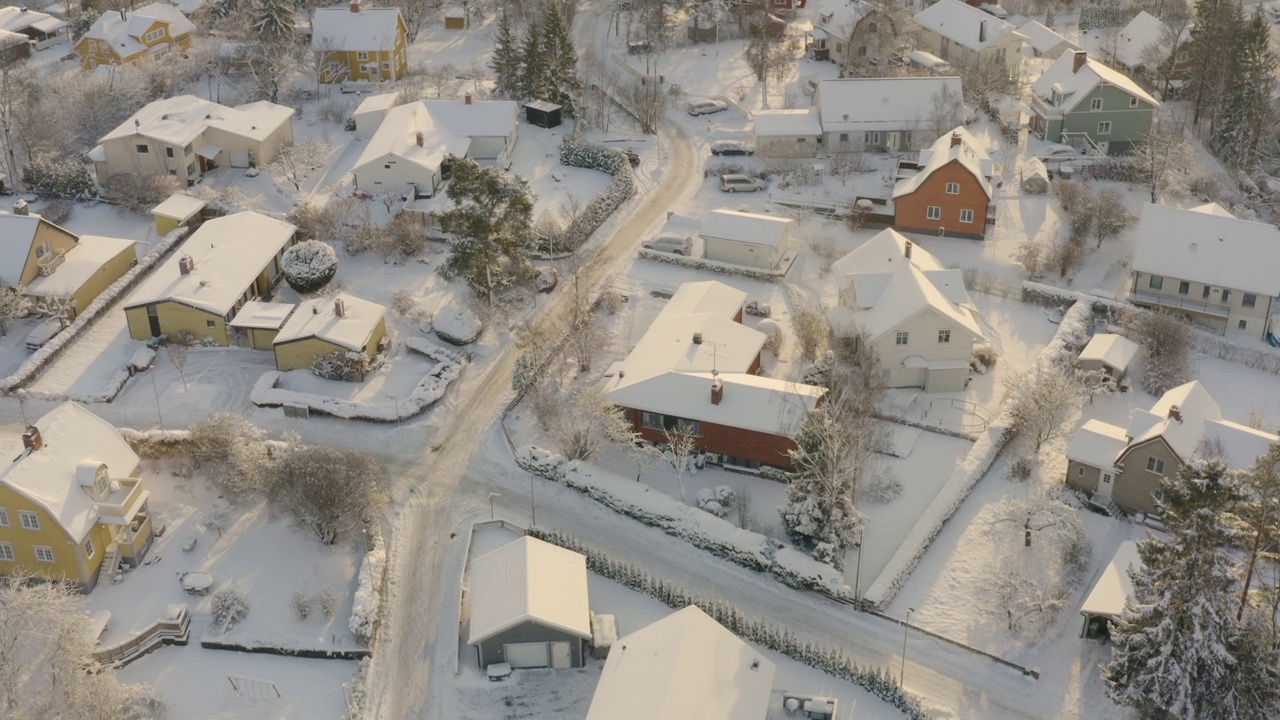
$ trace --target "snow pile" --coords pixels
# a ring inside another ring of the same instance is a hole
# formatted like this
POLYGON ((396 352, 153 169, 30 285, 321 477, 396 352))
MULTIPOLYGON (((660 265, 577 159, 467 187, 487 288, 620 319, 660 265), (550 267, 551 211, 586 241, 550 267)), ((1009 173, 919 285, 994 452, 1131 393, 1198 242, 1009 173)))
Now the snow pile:
POLYGON ((733 264, 645 249, 641 249, 638 254, 639 258, 673 265, 769 282, 779 282, 785 277, 785 273, 781 271, 773 271, 757 269, 733 264))
POLYGON ((432 322, 432 327, 435 333, 440 339, 453 345, 460 346, 470 344, 476 340, 482 331, 482 323, 473 312, 459 304, 455 303, 443 308, 434 315, 432 322))
POLYGON ((560 147, 560 161, 562 165, 593 169, 612 175, 613 179, 604 191, 591 200, 581 214, 560 235, 555 250, 573 250, 579 247, 635 193, 634 175, 627 157, 617 150, 594 144, 586 143, 566 138, 560 147))
POLYGON ((375 536, 372 547, 365 555, 358 577, 358 585, 354 595, 352 611, 349 623, 349 629, 356 637, 367 643, 372 638, 377 620, 386 554, 384 543, 375 536))
POLYGON ((336 274, 338 267, 338 256, 331 246, 318 240, 306 240, 287 249, 283 255, 281 265, 284 276, 289 286, 299 293, 308 293, 315 292, 329 283, 336 274))
POLYGON ((4 392, 31 380, 38 371, 80 335, 110 306, 124 293, 133 287, 144 275, 185 238, 189 231, 188 227, 180 227, 171 232, 158 242, 152 250, 124 275, 100 294, 68 327, 48 342, 11 375, 0 380, 0 392, 4 392))
MULTIPOLYGON (((864 595, 865 600, 882 609, 891 601, 947 522, 964 501, 977 483, 988 471, 1011 436, 1011 403, 1004 403, 996 417, 979 437, 960 465, 939 491, 879 576, 864 595)), ((1075 356, 1068 348, 1086 339, 1092 318, 1092 306, 1087 302, 1076 302, 1065 314, 1057 331, 1037 360, 1037 367, 1069 361, 1075 356)))

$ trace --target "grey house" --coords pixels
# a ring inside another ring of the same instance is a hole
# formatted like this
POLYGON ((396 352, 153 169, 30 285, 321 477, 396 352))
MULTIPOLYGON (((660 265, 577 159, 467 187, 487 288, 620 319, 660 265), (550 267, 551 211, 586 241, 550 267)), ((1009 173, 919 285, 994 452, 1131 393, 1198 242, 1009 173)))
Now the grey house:
POLYGON ((1088 56, 1083 50, 1067 50, 1032 85, 1031 130, 1045 141, 1068 144, 1081 149, 1093 149, 1104 155, 1122 155, 1130 153, 1149 130, 1159 102, 1127 76, 1088 56))
POLYGON ((562 668, 581 667, 592 637, 588 599, 586 558, 582 555, 530 537, 522 537, 471 562, 470 623, 469 644, 476 647, 478 664, 482 668, 495 663, 508 663, 514 668, 562 668))

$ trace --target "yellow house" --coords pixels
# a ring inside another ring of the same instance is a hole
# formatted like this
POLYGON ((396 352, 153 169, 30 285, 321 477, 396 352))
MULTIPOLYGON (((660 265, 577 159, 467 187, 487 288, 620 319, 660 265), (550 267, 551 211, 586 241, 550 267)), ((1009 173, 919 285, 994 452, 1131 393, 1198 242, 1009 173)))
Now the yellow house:
POLYGON ((245 304, 239 311, 229 325, 232 330, 232 338, 233 344, 258 350, 271 351, 278 334, 296 307, 295 304, 252 301, 245 304))
POLYGON ((407 70, 407 27, 397 7, 362 8, 360 0, 352 0, 347 6, 317 9, 314 14, 311 50, 315 53, 320 81, 326 83, 338 83, 346 81, 383 81, 399 79, 407 70))
POLYGON ((179 250, 134 291, 124 305, 131 338, 141 340, 187 332, 198 340, 209 339, 219 345, 231 345, 228 325, 245 304, 269 295, 281 277, 281 260, 284 250, 292 244, 296 229, 294 225, 251 211, 247 211, 206 221, 182 245, 179 250))
POLYGON ((84 69, 91 70, 101 65, 114 65, 131 63, 143 58, 188 49, 191 44, 191 36, 196 27, 187 17, 171 5, 154 3, 132 10, 109 11, 100 16, 74 47, 84 69))
POLYGON ((376 356, 386 335, 385 306, 345 294, 339 294, 331 298, 319 298, 301 303, 279 331, 274 341, 277 369, 281 371, 310 368, 317 358, 339 351, 359 352, 371 360, 376 356))
POLYGON ((149 494, 139 476, 140 459, 113 427, 80 405, 68 401, 41 418, 22 435, 22 450, 0 473, 0 573, 20 573, 49 580, 68 580, 88 593, 104 575, 110 582, 122 562, 136 567, 151 546, 153 534, 148 505, 149 494))
POLYGON ((196 227, 201 220, 201 215, 206 205, 205 201, 182 193, 175 193, 152 209, 152 213, 157 233, 163 236, 179 227, 186 226, 196 227))
POLYGON ((64 298, 71 301, 70 315, 74 317, 88 307, 102 292, 126 273, 137 261, 135 242, 131 240, 90 235, 80 237, 36 215, 0 214, 0 282, 15 288, 24 288, 26 295, 34 300, 64 298))

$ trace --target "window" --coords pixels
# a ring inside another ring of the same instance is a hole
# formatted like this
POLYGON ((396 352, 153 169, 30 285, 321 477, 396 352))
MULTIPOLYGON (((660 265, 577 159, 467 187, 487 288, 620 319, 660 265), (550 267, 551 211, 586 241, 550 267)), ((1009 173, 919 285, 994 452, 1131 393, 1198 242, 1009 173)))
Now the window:
POLYGON ((1244 293, 1242 296, 1242 306, 1251 308, 1255 307, 1257 298, 1256 294, 1244 293))
POLYGON ((1176 55, 1176 62, 1183 63, 1187 61, 1189 56, 1188 51, 1184 50, 1180 50, 1176 55))
POLYGON ((174 150, 170 147, 165 147, 166 158, 174 158, 174 150))
POLYGON ((144 37, 144 41, 146 44, 150 44, 163 38, 165 34, 164 28, 159 28, 148 33, 144 37))
POLYGON ((1238 329, 1243 330, 1247 329, 1247 321, 1242 319, 1243 320, 1239 320, 1238 325, 1238 329))
POLYGON ((215 329, 216 327, 216 322, 217 321, 209 320, 205 322, 208 329, 215 329))
POLYGON ((661 430, 663 426, 662 420, 663 416, 658 413, 642 412, 642 426, 646 428, 661 430))
POLYGON ((177 171, 172 169, 168 170, 168 175, 176 177, 177 175, 177 171))
POLYGON ((37 259, 43 259, 51 253, 51 247, 48 240, 44 240, 37 248, 36 253, 37 259))
POLYGON ((369 59, 369 53, 364 51, 358 51, 357 54, 357 60, 361 62, 368 61, 369 59))
POLYGON ((1151 275, 1149 279, 1149 286, 1151 289, 1160 290, 1162 289, 1163 281, 1163 276, 1151 275))
POLYGON ((94 555, 95 549, 91 538, 87 537, 84 543, 84 547, 86 555, 86 558, 90 558, 94 555))
POLYGON ((1146 465, 1146 470, 1159 475, 1163 475, 1165 466, 1164 460, 1153 456, 1149 456, 1146 465))
POLYGON ((874 22, 870 22, 867 29, 869 34, 874 34, 878 32, 878 25, 874 22))
POLYGON ((1099 122, 1097 132, 1098 135, 1109 135, 1111 132, 1111 121, 1105 121, 1103 122, 1099 122))
POLYGON ((960 192, 960 187, 959 183, 947 182, 945 188, 946 194, 953 195, 958 195, 960 192))
POLYGON ((1186 296, 1189 292, 1189 282, 1185 281, 1180 281, 1178 289, 1178 293, 1186 296))
POLYGON ((849 133, 840 133, 839 136, 839 142, 844 143, 849 142, 849 133))
POLYGON ((960 211, 960 221, 963 223, 974 223, 975 212, 971 209, 964 209, 960 211))
POLYGON ((1139 108, 1139 99, 1136 97, 1131 97, 1129 101, 1129 108, 1139 108))
POLYGON ((940 206, 927 206, 927 219, 932 220, 941 220, 941 211, 940 206))
POLYGON ((384 71, 388 71, 392 68, 390 62, 382 62, 382 68, 384 71))
POLYGON ((805 138, 801 137, 802 138, 796 138, 796 140, 798 143, 802 144, 805 142, 805 138))
POLYGON ((1083 477, 1085 473, 1085 471, 1084 467, 1078 465, 1077 469, 1077 473, 1078 477, 1083 477))
POLYGON ((10 521, 7 509, 0 508, 0 527, 10 527, 10 521))
POLYGON ((193 148, 192 144, 188 144, 184 147, 183 154, 186 155, 191 155, 193 148))
POLYGON ((837 42, 836 45, 836 53, 839 54, 843 54, 843 45, 841 42, 837 42))
POLYGON ((149 154, 149 147, 145 144, 136 144, 136 152, 139 154, 149 154))
POLYGON ((1221 302, 1224 304, 1228 303, 1230 296, 1230 291, 1227 289, 1223 289, 1222 292, 1221 302))
POLYGON ((1052 90, 1050 98, 1050 104, 1053 106, 1060 106, 1063 100, 1063 96, 1061 92, 1057 90, 1052 90))
POLYGON ((188 176, 194 175, 196 171, 195 163, 189 163, 186 169, 188 176))
POLYGON ((1203 299, 1209 299, 1211 292, 1211 287, 1207 285, 1203 287, 1202 296, 1203 299))
POLYGON ((938 331, 938 343, 949 343, 951 338, 951 330, 947 329, 938 331))
POLYGON ((855 53, 856 57, 864 57, 867 55, 867 51, 866 46, 858 46, 855 53))
POLYGON ((1092 98, 1090 108, 1093 111, 1098 111, 1102 110, 1103 106, 1103 98, 1092 98))
POLYGON ((1110 484, 1112 481, 1112 475, 1105 473, 1102 476, 1102 482, 1105 484, 1110 484))
POLYGON ((869 145, 878 145, 880 142, 880 132, 866 132, 864 139, 864 144, 869 145))
POLYGON ((642 427, 658 431, 677 430, 682 427, 686 429, 688 433, 694 436, 700 436, 700 421, 688 420, 673 416, 669 416, 659 413, 642 411, 642 427))
POLYGON ((902 332, 896 332, 896 345, 904 346, 908 344, 909 333, 904 331, 902 332))
POLYGON ((37 562, 50 564, 55 563, 53 549, 47 546, 34 546, 34 550, 37 562))
POLYGON ((39 516, 34 513, 26 511, 19 511, 20 521, 23 528, 29 530, 40 530, 41 528, 39 516))
POLYGON ((15 562, 12 546, 9 542, 0 542, 0 560, 11 562, 15 562))
POLYGON ((912 134, 910 131, 906 131, 901 134, 902 140, 902 147, 908 149, 912 148, 912 134))

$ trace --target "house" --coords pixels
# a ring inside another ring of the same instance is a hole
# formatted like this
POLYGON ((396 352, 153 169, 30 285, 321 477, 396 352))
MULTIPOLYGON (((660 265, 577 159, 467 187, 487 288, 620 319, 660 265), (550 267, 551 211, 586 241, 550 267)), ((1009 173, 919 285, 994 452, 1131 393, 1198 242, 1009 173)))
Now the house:
POLYGON ((1270 321, 1280 290, 1280 277, 1273 271, 1280 247, 1280 230, 1270 224, 1238 219, 1214 202, 1194 208, 1182 209, 1152 204, 1145 205, 1136 227, 1129 300, 1135 304, 1179 313, 1201 326, 1225 335, 1228 330, 1250 332, 1255 336, 1266 340, 1270 321))
POLYGON ((246 303, 268 296, 282 276, 281 261, 284 250, 293 243, 296 229, 294 225, 251 211, 208 220, 185 241, 174 255, 158 268, 129 296, 124 305, 130 336, 138 340, 188 333, 196 339, 210 339, 218 345, 226 346, 232 343, 227 326, 246 303))
POLYGON ((56 17, 24 7, 11 6, 0 8, 0 30, 22 34, 36 43, 38 49, 65 41, 68 22, 56 17))
POLYGON ((864 0, 820 0, 813 15, 813 29, 806 33, 806 50, 812 53, 815 59, 832 61, 844 69, 862 66, 886 66, 898 50, 893 44, 897 35, 892 26, 892 19, 879 11, 873 4, 864 0))
POLYGON ((713 261, 730 263, 765 270, 778 270, 790 243, 789 229, 792 219, 727 209, 717 209, 710 212, 704 220, 699 232, 705 243, 705 258, 713 261))
POLYGON ((1016 29, 1024 38, 1034 57, 1060 57, 1064 51, 1081 49, 1076 45, 1052 29, 1035 20, 1026 23, 1016 29))
POLYGON ((71 318, 83 312, 100 294, 123 276, 137 261, 135 242, 131 240, 93 235, 78 236, 36 215, 0 214, 0 281, 12 288, 23 288, 26 295, 34 300, 69 299, 71 318))
POLYGON ((252 300, 243 305, 228 325, 231 330, 231 345, 273 352, 275 340, 285 323, 291 316, 297 306, 292 303, 281 303, 252 300))
POLYGON ((336 83, 348 81, 394 81, 404 75, 407 69, 407 27, 399 9, 395 7, 363 8, 360 0, 351 0, 348 5, 315 10, 312 26, 311 50, 316 54, 321 83, 336 83))
POLYGON ((949 98, 959 103, 963 97, 960 77, 887 77, 883 78, 853 78, 820 80, 814 94, 814 104, 818 109, 823 135, 822 141, 828 152, 877 151, 896 150, 911 151, 920 149, 938 131, 946 128, 932 128, 935 100, 949 98))
POLYGON ((936 258, 893 229, 885 229, 831 266, 840 283, 839 304, 827 313, 837 337, 854 337, 863 332, 878 354, 885 387, 921 387, 927 392, 951 392, 964 389, 968 382, 974 343, 985 340, 959 269, 944 269, 936 258))
POLYGON ((92 70, 101 65, 118 65, 132 63, 146 57, 160 57, 176 51, 180 52, 190 47, 195 26, 180 10, 168 4, 152 3, 132 10, 109 10, 98 17, 86 33, 75 44, 74 48, 84 70, 92 70))
POLYGON ((1111 333, 1098 333, 1093 336, 1078 356, 1078 366, 1085 371, 1101 372, 1117 382, 1124 378, 1139 350, 1139 345, 1123 336, 1111 333))
POLYGON ((388 111, 396 105, 400 96, 399 91, 379 94, 370 95, 360 102, 353 114, 356 132, 365 137, 371 137, 379 128, 388 111))
POLYGON ((31 51, 29 39, 25 35, 5 30, 0 30, 0 67, 6 66, 18 61, 29 57, 31 51))
MULTIPOLYGON (((277 370, 310 369, 317 358, 337 352, 360 353, 371 362, 381 349, 386 335, 385 308, 378 304, 340 292, 337 296, 312 299, 301 303, 279 330, 273 341, 277 370)), ((362 382, 365 377, 361 374, 351 379, 362 382)))
POLYGON ((1163 478, 1174 475, 1199 452, 1205 442, 1217 444, 1222 449, 1223 459, 1231 470, 1246 470, 1278 440, 1277 436, 1224 418, 1217 403, 1197 380, 1168 390, 1149 410, 1136 410, 1125 428, 1091 418, 1080 429, 1067 448, 1068 466, 1066 484, 1099 497, 1096 502, 1103 504, 1109 500, 1124 511, 1132 513, 1152 513, 1156 511, 1155 498, 1163 478))
POLYGON ((940 0, 915 15, 915 20, 920 29, 917 38, 917 48, 934 54, 956 67, 976 67, 980 65, 1002 66, 1010 79, 1019 78, 1022 57, 1021 46, 1026 39, 1013 24, 957 0, 940 0))
POLYGON ((1143 566, 1134 540, 1128 540, 1121 543, 1112 559, 1097 580, 1085 600, 1080 611, 1084 619, 1080 636, 1093 639, 1107 636, 1108 623, 1114 623, 1121 618, 1127 605, 1136 600, 1131 574, 1133 569, 1141 570, 1143 566))
POLYGON ((1127 155, 1149 130, 1156 110, 1161 104, 1129 77, 1089 57, 1085 51, 1069 51, 1063 53, 1032 85, 1031 116, 1031 131, 1046 141, 1069 144, 1077 148, 1090 147, 1105 155, 1127 155))
POLYGON ((157 233, 161 235, 166 235, 179 227, 197 227, 202 219, 202 214, 206 206, 205 201, 183 193, 175 193, 152 209, 152 213, 157 233))
POLYGON ((754 125, 755 153, 763 157, 776 158, 816 158, 822 135, 822 129, 817 107, 801 109, 762 110, 754 114, 754 125))
POLYGON ((371 194, 384 190, 400 191, 411 197, 433 197, 449 177, 453 157, 469 157, 482 164, 508 166, 516 142, 519 106, 513 101, 473 101, 469 94, 462 100, 427 100, 393 107, 388 110, 353 167, 356 187, 371 194))
POLYGON ((635 432, 651 443, 666 443, 665 431, 685 431, 696 435, 699 450, 714 454, 721 463, 754 468, 764 465, 789 468, 794 436, 807 411, 814 409, 825 391, 821 388, 758 376, 766 335, 741 323, 746 294, 714 280, 682 284, 624 361, 615 363, 606 374, 605 398, 624 410, 635 432))
POLYGON ((692 604, 618 640, 606 660, 587 715, 587 720, 758 720, 768 719, 776 667, 774 663, 692 604))
POLYGON ((112 173, 122 170, 174 175, 191 185, 208 171, 221 166, 244 168, 268 163, 274 159, 280 147, 293 142, 293 108, 264 101, 229 107, 190 95, 182 95, 151 102, 101 139, 89 155, 100 183, 105 183, 112 173))
POLYGON ((993 172, 992 162, 973 136, 961 126, 942 136, 930 148, 921 151, 919 170, 913 175, 898 181, 893 191, 894 225, 898 230, 977 239, 984 238, 988 219, 995 219, 989 210, 993 195, 990 179, 993 172))
POLYGON ((1179 81, 1186 78, 1191 67, 1189 43, 1191 38, 1191 25, 1184 23, 1175 39, 1175 30, 1158 18, 1143 10, 1119 31, 1096 30, 1089 33, 1086 42, 1088 51, 1135 79, 1145 79, 1154 83, 1167 73, 1170 81, 1179 81))
POLYGON ((140 459, 112 426, 77 403, 66 402, 41 417, 22 434, 22 448, 7 454, 13 458, 0 472, 0 567, 0 573, 17 573, 52 581, 67 580, 85 592, 91 591, 102 577, 112 582, 121 563, 136 567, 150 549, 154 537, 148 503, 149 493, 139 476, 140 459))
POLYGON ((473 560, 470 566, 470 624, 468 644, 475 647, 479 666, 483 668, 495 663, 507 663, 513 668, 570 668, 583 666, 591 636, 586 560, 583 555, 531 537, 525 536, 473 560))

